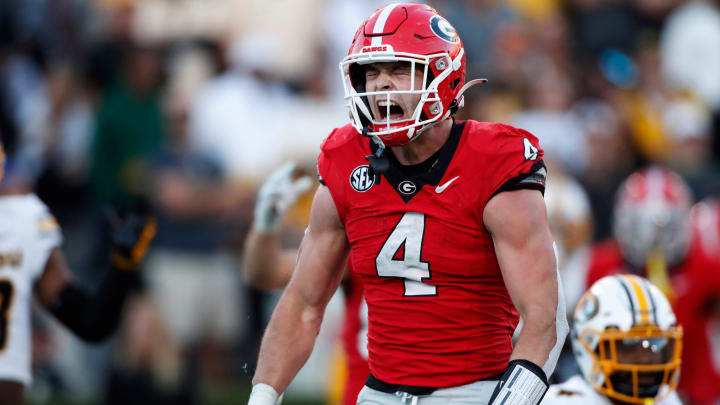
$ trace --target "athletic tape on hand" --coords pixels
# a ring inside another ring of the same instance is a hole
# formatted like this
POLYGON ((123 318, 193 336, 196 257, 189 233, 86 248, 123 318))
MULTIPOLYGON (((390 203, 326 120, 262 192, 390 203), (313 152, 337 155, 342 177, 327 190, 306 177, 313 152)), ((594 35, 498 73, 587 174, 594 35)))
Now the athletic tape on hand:
POLYGON ((540 403, 548 388, 544 373, 539 367, 533 364, 529 367, 525 367, 525 363, 531 363, 524 360, 515 360, 510 363, 508 369, 499 383, 500 389, 493 395, 494 399, 490 405, 536 405, 540 403), (532 370, 533 366, 537 368, 537 372, 532 370), (543 373, 542 377, 536 372, 543 373))
POLYGON ((279 395, 275 389, 271 386, 263 383, 258 384, 254 385, 247 405, 280 405, 282 401, 282 395, 279 395))

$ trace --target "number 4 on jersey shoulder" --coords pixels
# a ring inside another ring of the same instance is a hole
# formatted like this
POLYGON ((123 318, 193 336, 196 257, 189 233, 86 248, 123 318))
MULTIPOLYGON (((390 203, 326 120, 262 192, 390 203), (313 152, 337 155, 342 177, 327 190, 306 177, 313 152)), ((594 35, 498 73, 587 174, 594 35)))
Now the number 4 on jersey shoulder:
POLYGON ((404 297, 431 296, 437 295, 437 287, 423 283, 423 280, 431 278, 429 263, 421 261, 425 223, 425 214, 410 212, 403 215, 384 243, 376 258, 376 270, 379 277, 396 277, 404 279, 404 297))
POLYGON ((525 160, 535 161, 537 159, 538 155, 538 148, 533 145, 532 144, 528 139, 529 138, 523 138, 524 150, 524 156, 525 160))

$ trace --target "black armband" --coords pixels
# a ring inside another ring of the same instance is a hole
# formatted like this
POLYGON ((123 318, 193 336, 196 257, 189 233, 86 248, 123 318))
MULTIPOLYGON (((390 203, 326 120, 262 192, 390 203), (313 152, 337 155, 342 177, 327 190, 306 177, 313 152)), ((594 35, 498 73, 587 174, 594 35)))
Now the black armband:
POLYGON ((544 195, 547 176, 547 170, 543 161, 541 160, 533 165, 528 173, 521 174, 507 181, 491 195, 494 196, 500 192, 517 190, 522 189, 534 189, 539 191, 544 195))
POLYGON ((128 272, 113 268, 104 278, 95 294, 91 294, 74 284, 69 284, 62 289, 51 306, 51 311, 56 318, 79 337, 89 342, 99 342, 108 338, 115 330, 119 323, 125 299, 130 291, 137 285, 138 275, 134 272, 128 272))
POLYGON ((537 365, 527 360, 513 360, 509 362, 505 372, 498 383, 489 401, 489 405, 535 405, 539 404, 547 391, 549 386, 545 372, 537 365))

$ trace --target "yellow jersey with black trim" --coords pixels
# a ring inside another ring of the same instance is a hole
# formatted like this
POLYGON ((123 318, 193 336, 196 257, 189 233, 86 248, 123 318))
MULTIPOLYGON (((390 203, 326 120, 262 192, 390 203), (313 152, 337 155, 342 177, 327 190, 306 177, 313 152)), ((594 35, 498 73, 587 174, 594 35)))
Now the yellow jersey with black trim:
POLYGON ((32 382, 31 369, 31 308, 34 283, 43 272, 52 249, 61 245, 62 238, 59 226, 43 202, 34 194, 0 196, 0 380, 15 381, 28 385, 32 382))

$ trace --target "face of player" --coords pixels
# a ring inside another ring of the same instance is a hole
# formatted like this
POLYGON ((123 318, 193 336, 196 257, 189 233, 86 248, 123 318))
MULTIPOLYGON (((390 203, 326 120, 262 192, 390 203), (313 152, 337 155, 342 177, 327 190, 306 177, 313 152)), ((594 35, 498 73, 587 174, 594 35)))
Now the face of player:
MULTIPOLYGON (((423 86, 422 82, 424 70, 424 65, 416 64, 414 76, 410 62, 381 62, 367 65, 365 71, 366 91, 371 92, 379 91, 420 90, 423 86)), ((389 112, 390 122, 410 119, 421 97, 421 94, 391 94, 389 112)), ((370 95, 368 99, 373 116, 376 120, 385 121, 388 117, 388 100, 386 95, 370 95)))
MULTIPOLYGON (((628 339, 617 341, 616 348, 617 363, 624 364, 647 365, 662 364, 668 362, 674 352, 674 347, 675 343, 673 339, 661 338, 654 338, 650 339, 628 339)), ((642 371, 637 373, 637 381, 639 394, 643 397, 652 397, 656 396, 663 379, 663 372, 659 371, 642 371)), ((633 395, 633 373, 629 371, 619 371, 612 374, 611 379, 614 389, 618 392, 631 396, 633 395)))

